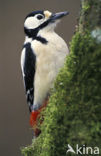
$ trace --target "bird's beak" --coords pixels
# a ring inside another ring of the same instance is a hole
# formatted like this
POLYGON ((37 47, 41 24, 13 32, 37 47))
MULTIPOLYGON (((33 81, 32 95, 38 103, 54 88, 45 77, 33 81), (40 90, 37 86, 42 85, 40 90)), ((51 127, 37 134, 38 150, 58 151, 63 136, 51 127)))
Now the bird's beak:
POLYGON ((50 18, 52 22, 54 22, 59 19, 69 14, 69 12, 65 11, 66 12, 61 12, 53 14, 52 14, 50 18))

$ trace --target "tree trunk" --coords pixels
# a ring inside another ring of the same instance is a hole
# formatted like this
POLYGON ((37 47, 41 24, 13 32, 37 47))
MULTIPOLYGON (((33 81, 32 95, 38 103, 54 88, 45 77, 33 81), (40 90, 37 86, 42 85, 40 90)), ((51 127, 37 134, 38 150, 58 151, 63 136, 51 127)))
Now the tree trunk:
MULTIPOLYGON (((41 127, 42 132, 41 134, 32 145, 23 149, 22 152, 25 156, 65 156, 68 149, 68 144, 72 146, 77 155, 76 147, 77 143, 81 148, 82 146, 81 153, 87 155, 85 148, 87 147, 91 147, 93 151, 89 151, 88 155, 92 153, 96 152, 96 154, 100 155, 101 151, 98 150, 94 151, 94 148, 97 147, 101 150, 101 0, 82 0, 81 2, 82 4, 80 18, 78 27, 76 32, 72 40, 70 48, 70 54, 67 58, 64 67, 60 72, 56 80, 54 89, 48 105, 44 113, 45 118, 43 123, 41 127)), ((70 151, 67 155, 71 156, 72 154, 70 151)))
POLYGON ((84 33, 85 29, 86 30, 93 31, 91 30, 98 28, 96 27, 101 28, 101 0, 80 0, 82 1, 82 5, 80 18, 79 25, 79 30, 84 33))

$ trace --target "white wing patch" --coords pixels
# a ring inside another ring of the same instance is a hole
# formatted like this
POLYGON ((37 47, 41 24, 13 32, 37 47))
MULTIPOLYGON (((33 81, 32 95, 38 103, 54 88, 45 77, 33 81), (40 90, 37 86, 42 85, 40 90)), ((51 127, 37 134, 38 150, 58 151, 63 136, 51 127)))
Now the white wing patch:
POLYGON ((21 55, 21 68, 23 76, 24 77, 25 76, 24 72, 23 68, 24 69, 25 57, 25 48, 23 48, 21 55))

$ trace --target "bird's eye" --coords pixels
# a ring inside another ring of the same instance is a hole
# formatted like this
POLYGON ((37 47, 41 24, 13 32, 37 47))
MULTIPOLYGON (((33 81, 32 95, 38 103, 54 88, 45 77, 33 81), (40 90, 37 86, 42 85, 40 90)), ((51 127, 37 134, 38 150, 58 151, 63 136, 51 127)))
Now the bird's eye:
POLYGON ((44 17, 42 15, 38 15, 37 18, 39 20, 40 20, 44 17))

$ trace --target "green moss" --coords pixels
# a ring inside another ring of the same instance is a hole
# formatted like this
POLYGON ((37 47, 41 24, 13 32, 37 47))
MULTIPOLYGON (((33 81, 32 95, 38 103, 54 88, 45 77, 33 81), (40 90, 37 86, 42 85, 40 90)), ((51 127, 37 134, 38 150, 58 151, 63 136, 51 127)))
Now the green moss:
POLYGON ((90 5, 88 1, 83 1, 83 3, 82 8, 84 12, 86 12, 90 9, 90 5))
POLYGON ((96 44, 95 40, 91 37, 89 33, 88 33, 83 36, 77 32, 73 38, 71 43, 70 54, 67 58, 64 67, 60 72, 56 80, 54 89, 47 108, 44 113, 45 119, 41 127, 42 133, 32 145, 29 151, 29 147, 24 149, 23 151, 26 155, 24 156, 66 156, 67 146, 68 143, 75 147, 76 144, 82 145, 85 144, 92 147, 99 146, 101 145, 101 123, 100 125, 101 117, 100 113, 101 105, 101 86, 100 88, 101 82, 101 62, 100 64, 101 56, 101 45, 96 44))

